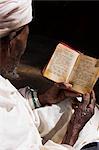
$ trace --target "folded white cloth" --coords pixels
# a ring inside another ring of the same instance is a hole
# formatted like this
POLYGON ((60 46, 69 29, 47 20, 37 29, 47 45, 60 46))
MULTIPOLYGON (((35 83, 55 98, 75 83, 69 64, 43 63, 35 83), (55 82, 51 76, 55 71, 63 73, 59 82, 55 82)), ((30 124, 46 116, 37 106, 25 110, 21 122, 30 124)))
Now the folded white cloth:
POLYGON ((29 23, 32 19, 32 5, 31 7, 32 0, 0 0, 0 38, 7 35, 8 33, 9 35, 9 32, 29 23))
POLYGON ((44 145, 42 145, 42 139, 40 135, 40 131, 44 133, 45 135, 45 131, 47 133, 55 124, 64 111, 61 110, 60 106, 56 105, 44 107, 38 109, 33 111, 32 110, 29 104, 28 100, 25 99, 9 81, 5 79, 0 76, 0 150, 47 150, 72 150, 73 148, 69 146, 65 145, 57 144, 55 142, 49 141, 44 145), (50 119, 48 116, 50 113, 50 119), (41 127, 42 125, 42 129, 41 127))

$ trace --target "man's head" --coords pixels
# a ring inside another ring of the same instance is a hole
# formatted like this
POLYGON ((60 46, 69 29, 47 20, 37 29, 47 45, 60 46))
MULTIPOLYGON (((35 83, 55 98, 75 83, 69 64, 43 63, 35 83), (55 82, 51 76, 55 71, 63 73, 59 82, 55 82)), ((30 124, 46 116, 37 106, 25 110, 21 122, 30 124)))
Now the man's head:
POLYGON ((0 0, 0 74, 5 75, 9 74, 14 73, 15 69, 19 62, 22 55, 23 54, 26 47, 27 40, 29 31, 27 23, 28 24, 32 19, 32 11, 31 0, 9 0, 11 1, 6 0, 2 0, 1 2, 0 0))

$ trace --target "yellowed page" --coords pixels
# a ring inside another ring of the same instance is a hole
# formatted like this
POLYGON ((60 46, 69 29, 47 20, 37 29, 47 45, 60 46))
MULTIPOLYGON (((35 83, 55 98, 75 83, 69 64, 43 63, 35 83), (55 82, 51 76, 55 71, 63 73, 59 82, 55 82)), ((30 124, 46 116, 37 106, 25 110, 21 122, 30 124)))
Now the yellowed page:
POLYGON ((46 77, 56 82, 63 82, 68 78, 75 63, 77 58, 79 55, 79 53, 73 50, 65 45, 64 45, 60 43, 59 43, 56 48, 55 51, 52 56, 48 64, 46 69, 43 74, 46 77))
POLYGON ((78 59, 72 72, 71 75, 68 80, 70 81, 68 82, 73 84, 73 90, 77 91, 83 94, 87 92, 90 92, 92 89, 95 83, 98 78, 99 71, 99 67, 95 67, 97 62, 97 59, 84 55, 81 54, 78 59))
POLYGON ((99 67, 99 60, 98 58, 96 65, 96 67, 99 67))

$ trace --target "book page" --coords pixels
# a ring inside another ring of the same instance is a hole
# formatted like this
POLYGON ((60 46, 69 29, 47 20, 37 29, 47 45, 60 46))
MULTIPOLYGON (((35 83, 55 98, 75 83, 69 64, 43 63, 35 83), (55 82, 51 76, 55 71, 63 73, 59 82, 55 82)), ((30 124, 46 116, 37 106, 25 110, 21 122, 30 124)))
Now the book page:
POLYGON ((99 67, 99 60, 98 58, 96 65, 96 67, 99 67))
POLYGON ((75 63, 77 58, 79 55, 79 53, 64 45, 60 43, 56 48, 54 53, 51 58, 48 64, 46 69, 43 74, 44 76, 56 82, 63 82, 68 78, 75 63))
POLYGON ((90 92, 92 89, 95 83, 98 78, 99 71, 99 67, 95 67, 97 62, 97 59, 84 55, 80 55, 73 70, 69 79, 69 82, 72 83, 73 87, 73 90, 77 91, 83 94, 87 92, 90 92))

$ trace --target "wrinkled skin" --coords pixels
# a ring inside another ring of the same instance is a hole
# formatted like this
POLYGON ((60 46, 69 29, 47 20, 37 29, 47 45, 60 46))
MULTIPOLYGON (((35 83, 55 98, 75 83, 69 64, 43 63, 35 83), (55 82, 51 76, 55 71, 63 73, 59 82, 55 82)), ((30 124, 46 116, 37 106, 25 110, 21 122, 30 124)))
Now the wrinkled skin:
POLYGON ((65 136, 63 140, 63 143, 68 143, 66 144, 74 145, 78 137, 79 133, 81 130, 90 119, 94 114, 95 102, 96 100, 94 91, 92 91, 91 94, 87 93, 82 96, 82 100, 83 99, 81 103, 79 103, 79 102, 74 105, 73 106, 73 107, 75 111, 71 118, 70 123, 69 123, 67 131, 65 136))
POLYGON ((78 107, 73 108, 75 109, 75 112, 73 116, 73 120, 75 120, 77 125, 77 128, 82 129, 82 128, 89 119, 93 116, 94 112, 95 102, 96 100, 94 91, 92 91, 91 94, 87 93, 84 95, 83 96, 83 102, 78 104, 78 107), (75 116, 76 120, 74 118, 75 116))
POLYGON ((3 38, 0 39, 0 74, 1 74, 6 77, 6 76, 11 75, 9 76, 17 77, 16 71, 15 70, 20 61, 20 59, 24 52, 26 47, 27 41, 29 30, 28 25, 25 26, 18 30, 12 32, 7 36, 3 38))
POLYGON ((38 96, 41 104, 43 105, 41 106, 47 105, 45 104, 49 105, 61 102, 62 101, 68 97, 69 97, 73 98, 78 96, 81 94, 72 91, 71 89, 72 87, 71 83, 70 85, 69 83, 64 85, 63 83, 56 83, 54 84, 53 85, 53 86, 44 92, 39 94, 38 92, 38 96))

